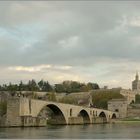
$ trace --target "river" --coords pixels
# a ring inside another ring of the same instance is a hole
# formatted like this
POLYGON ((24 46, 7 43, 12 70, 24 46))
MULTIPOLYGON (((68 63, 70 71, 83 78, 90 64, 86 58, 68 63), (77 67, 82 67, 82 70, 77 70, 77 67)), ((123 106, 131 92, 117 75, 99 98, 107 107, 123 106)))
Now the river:
POLYGON ((85 125, 61 125, 42 127, 38 127, 16 128, 0 128, 0 138, 29 138, 48 139, 71 139, 104 139, 113 138, 117 139, 122 138, 132 139, 139 138, 140 140, 140 123, 133 123, 129 124, 103 124, 85 125))

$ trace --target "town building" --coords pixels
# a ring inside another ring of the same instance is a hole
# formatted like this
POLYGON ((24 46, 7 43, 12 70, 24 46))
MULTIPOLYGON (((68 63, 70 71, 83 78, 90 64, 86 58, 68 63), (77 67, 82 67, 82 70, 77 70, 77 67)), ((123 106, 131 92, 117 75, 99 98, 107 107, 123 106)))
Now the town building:
POLYGON ((136 117, 140 116, 140 110, 139 112, 140 106, 139 104, 133 104, 131 103, 135 103, 135 98, 137 94, 140 94, 140 82, 138 72, 136 72, 135 80, 133 81, 132 82, 132 90, 130 89, 122 89, 120 90, 120 94, 124 96, 124 99, 113 99, 109 101, 108 102, 108 110, 113 111, 119 112, 120 116, 120 118, 129 117, 136 117))

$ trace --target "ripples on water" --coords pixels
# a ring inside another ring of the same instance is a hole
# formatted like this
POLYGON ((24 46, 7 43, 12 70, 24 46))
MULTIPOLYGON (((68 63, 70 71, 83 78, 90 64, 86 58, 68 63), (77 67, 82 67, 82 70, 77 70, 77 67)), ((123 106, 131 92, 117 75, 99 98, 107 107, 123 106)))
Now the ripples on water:
POLYGON ((44 139, 42 138, 49 139, 64 139, 68 138, 75 139, 95 139, 114 138, 127 138, 131 139, 138 138, 140 139, 140 123, 138 124, 103 124, 85 125, 60 125, 54 126, 40 127, 36 127, 18 128, 0 128, 0 138, 33 138, 44 139))

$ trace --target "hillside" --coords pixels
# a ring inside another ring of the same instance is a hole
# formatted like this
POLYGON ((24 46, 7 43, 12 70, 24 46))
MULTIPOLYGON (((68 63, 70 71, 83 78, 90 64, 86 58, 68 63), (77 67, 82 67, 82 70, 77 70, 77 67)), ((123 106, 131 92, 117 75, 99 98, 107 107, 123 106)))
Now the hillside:
POLYGON ((84 92, 76 93, 72 93, 63 97, 63 98, 59 100, 59 102, 73 104, 78 105, 78 101, 81 100, 86 100, 88 101, 89 94, 91 95, 93 104, 94 107, 107 109, 107 102, 112 99, 114 99, 125 98, 120 94, 120 90, 118 89, 108 89, 102 90, 103 89, 99 90, 94 90, 90 92, 84 92))

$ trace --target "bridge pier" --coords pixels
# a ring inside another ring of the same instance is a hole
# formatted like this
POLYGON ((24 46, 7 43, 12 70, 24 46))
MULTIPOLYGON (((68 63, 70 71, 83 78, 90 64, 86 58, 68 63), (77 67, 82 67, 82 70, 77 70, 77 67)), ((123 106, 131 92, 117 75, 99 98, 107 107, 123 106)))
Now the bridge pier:
POLYGON ((106 119, 101 117, 94 117, 93 120, 93 122, 91 123, 96 124, 100 124, 107 123, 106 119))
POLYGON ((66 125, 67 123, 68 122, 61 117, 63 116, 57 116, 53 117, 47 120, 47 124, 56 125, 66 125))
POLYGON ((68 120, 68 124, 70 125, 79 124, 83 124, 83 118, 81 117, 69 117, 68 120))

